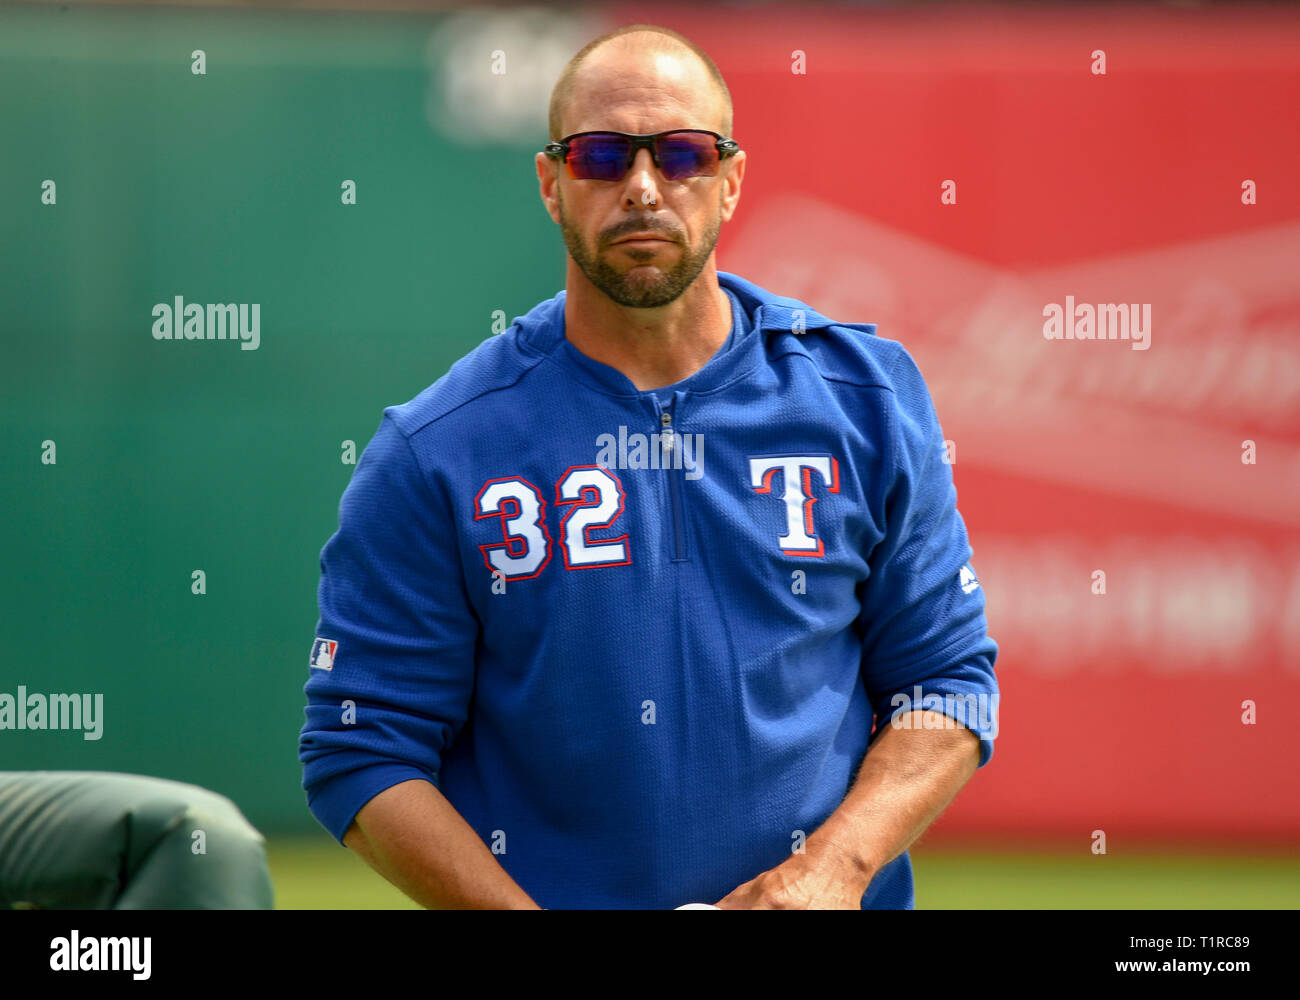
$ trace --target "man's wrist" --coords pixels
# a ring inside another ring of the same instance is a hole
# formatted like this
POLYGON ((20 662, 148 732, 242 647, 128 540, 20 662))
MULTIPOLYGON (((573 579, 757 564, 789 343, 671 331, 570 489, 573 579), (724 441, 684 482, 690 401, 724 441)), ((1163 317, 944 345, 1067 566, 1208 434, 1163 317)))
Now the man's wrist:
POLYGON ((807 851, 818 864, 826 865, 836 872, 838 877, 864 893, 880 867, 868 851, 864 849, 859 839, 846 830, 835 829, 829 830, 824 826, 807 840, 807 851))

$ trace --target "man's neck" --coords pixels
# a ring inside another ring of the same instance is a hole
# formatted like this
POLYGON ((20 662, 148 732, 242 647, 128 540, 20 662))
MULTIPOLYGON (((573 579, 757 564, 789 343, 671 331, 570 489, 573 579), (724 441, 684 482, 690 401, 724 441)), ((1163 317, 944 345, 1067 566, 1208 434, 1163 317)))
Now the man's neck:
POLYGON ((716 271, 711 261, 682 296, 664 306, 644 310, 620 306, 594 286, 570 258, 566 288, 565 337, 580 353, 622 372, 641 392, 680 382, 706 365, 725 341, 733 323, 729 299, 718 283, 716 271))

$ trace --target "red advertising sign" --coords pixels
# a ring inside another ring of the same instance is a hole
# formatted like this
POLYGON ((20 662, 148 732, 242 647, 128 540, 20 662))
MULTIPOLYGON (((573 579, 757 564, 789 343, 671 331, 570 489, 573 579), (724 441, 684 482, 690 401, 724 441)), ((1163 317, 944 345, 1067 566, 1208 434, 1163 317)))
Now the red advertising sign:
POLYGON ((997 753, 934 831, 1086 838, 1099 827, 1115 837, 1284 839, 1300 837, 1300 783, 1290 714, 1300 697, 1300 67, 1300 14, 1284 9, 1035 9, 880 11, 763 9, 691 13, 625 5, 613 21, 667 24, 706 48, 726 76, 735 104, 735 134, 750 157, 738 216, 722 230, 718 266, 845 321, 877 322, 879 335, 904 342, 920 363, 956 457, 954 472, 996 640, 1003 693, 997 753))

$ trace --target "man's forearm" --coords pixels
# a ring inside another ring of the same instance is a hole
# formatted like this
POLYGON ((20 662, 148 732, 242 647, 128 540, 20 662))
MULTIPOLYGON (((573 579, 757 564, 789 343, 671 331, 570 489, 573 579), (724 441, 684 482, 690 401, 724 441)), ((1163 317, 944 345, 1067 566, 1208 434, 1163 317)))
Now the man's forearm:
POLYGON ((360 810, 344 837, 344 844, 397 887, 421 905, 433 909, 536 909, 540 908, 505 871, 473 829, 431 782, 417 779, 396 784, 373 798, 360 810))
POLYGON ((891 726, 879 736, 865 756, 856 779, 844 801, 808 839, 806 849, 840 859, 847 877, 860 882, 863 892, 876 873, 908 848, 946 807, 978 768, 979 742, 977 735, 958 725, 942 729, 947 717, 938 712, 911 712, 910 729, 891 726), (929 715, 931 728, 925 728, 924 717, 929 715))

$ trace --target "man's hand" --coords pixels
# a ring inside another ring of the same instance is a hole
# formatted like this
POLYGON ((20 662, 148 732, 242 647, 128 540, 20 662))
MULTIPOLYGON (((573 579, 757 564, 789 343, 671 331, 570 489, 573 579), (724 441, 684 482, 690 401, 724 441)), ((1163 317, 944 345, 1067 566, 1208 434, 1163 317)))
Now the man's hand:
POLYGON ((887 725, 867 753, 849 794, 823 825, 805 840, 805 853, 792 855, 788 860, 738 887, 716 904, 723 909, 860 909, 862 896, 875 874, 912 844, 977 769, 980 753, 978 736, 933 711, 915 711, 905 717, 907 725, 887 725))
POLYGON ((808 852, 795 854, 778 866, 739 886, 716 904, 720 909, 860 909, 862 896, 870 880, 846 856, 826 847, 814 849, 810 840, 806 845, 808 852))

